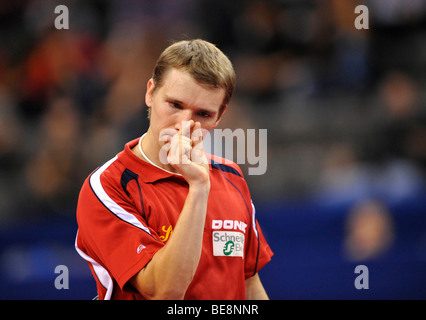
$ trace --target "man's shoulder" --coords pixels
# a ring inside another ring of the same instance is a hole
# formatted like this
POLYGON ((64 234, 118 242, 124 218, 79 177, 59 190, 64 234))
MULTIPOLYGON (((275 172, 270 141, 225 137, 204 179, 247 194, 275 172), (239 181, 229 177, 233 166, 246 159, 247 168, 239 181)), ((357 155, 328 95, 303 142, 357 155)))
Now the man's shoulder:
POLYGON ((115 190, 119 190, 118 186, 121 184, 125 170, 125 166, 119 161, 119 156, 115 156, 101 165, 91 172, 85 180, 83 184, 82 188, 80 192, 85 193, 89 192, 90 194, 94 192, 98 197, 101 192, 103 194, 108 191, 115 190))
POLYGON ((243 174, 241 168, 234 162, 228 159, 224 158, 211 154, 207 154, 207 158, 209 159, 212 169, 217 169, 222 171, 223 172, 231 173, 242 178, 243 178, 243 174))

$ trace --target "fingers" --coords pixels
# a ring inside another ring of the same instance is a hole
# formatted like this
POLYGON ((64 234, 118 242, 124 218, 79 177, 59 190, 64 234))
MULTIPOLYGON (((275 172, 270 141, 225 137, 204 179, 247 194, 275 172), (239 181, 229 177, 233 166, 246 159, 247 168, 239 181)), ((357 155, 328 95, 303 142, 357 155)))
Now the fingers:
POLYGON ((171 146, 170 145, 170 150, 168 156, 168 160, 170 164, 175 165, 181 164, 185 164, 189 163, 189 157, 191 149, 191 144, 190 139, 184 136, 180 132, 173 137, 170 142, 171 146))
POLYGON ((191 134, 191 130, 194 126, 194 121, 192 120, 188 121, 182 121, 182 125, 181 130, 179 130, 181 135, 185 137, 186 137, 190 138, 191 134))
POLYGON ((192 142, 190 138, 191 130, 194 125, 194 120, 184 121, 182 123, 181 129, 172 137, 170 141, 171 145, 170 150, 168 157, 169 163, 173 165, 183 164, 187 164, 190 162, 190 158, 192 147, 192 142))
POLYGON ((196 122, 194 125, 193 131, 191 137, 192 142, 193 140, 193 144, 194 146, 197 145, 203 141, 203 133, 200 122, 196 122))
POLYGON ((166 142, 170 142, 173 136, 177 134, 179 131, 175 129, 170 128, 166 128, 161 131, 159 137, 159 141, 166 142))
POLYGON ((197 164, 206 164, 208 163, 204 150, 203 143, 204 137, 204 133, 208 134, 206 133, 209 131, 201 129, 201 125, 200 122, 196 122, 194 126, 194 129, 191 138, 193 142, 193 147, 191 151, 191 160, 197 164))
POLYGON ((191 135, 191 130, 194 126, 194 122, 195 121, 192 120, 188 121, 183 121, 181 130, 179 130, 179 144, 178 153, 179 159, 182 159, 182 163, 185 164, 189 163, 192 146, 192 142, 190 137, 191 135))
POLYGON ((167 157, 168 162, 173 165, 188 164, 192 161, 196 164, 206 164, 207 162, 202 142, 205 134, 209 132, 201 127, 201 123, 191 120, 189 121, 183 121, 179 132, 174 129, 164 130, 164 135, 167 136, 167 142, 170 142, 170 148, 167 157))

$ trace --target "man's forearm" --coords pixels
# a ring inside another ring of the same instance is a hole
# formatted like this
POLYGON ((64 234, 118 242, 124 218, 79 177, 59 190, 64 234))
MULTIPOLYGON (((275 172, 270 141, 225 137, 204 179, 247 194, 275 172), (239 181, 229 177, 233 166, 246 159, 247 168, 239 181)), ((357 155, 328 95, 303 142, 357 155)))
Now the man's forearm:
POLYGON ((261 282, 259 275, 256 273, 255 275, 250 278, 246 279, 245 283, 246 285, 246 299, 249 300, 269 300, 269 298, 261 282))
POLYGON ((146 267, 139 272, 131 281, 137 290, 141 292, 145 297, 153 299, 182 299, 197 269, 201 254, 205 219, 206 215, 209 190, 208 186, 203 185, 201 186, 190 187, 185 203, 175 227, 172 235, 165 246, 156 253, 146 267))

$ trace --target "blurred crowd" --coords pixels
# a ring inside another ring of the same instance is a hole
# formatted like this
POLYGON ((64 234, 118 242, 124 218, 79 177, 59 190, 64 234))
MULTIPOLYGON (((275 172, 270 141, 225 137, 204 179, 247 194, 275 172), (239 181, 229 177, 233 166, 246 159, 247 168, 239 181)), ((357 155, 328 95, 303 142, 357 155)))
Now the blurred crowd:
POLYGON ((426 43, 426 0, 369 0, 232 0, 18 0, 0 2, 0 221, 37 215, 62 214, 73 216, 80 187, 90 172, 122 150, 125 143, 143 134, 148 127, 144 97, 146 85, 158 55, 171 41, 196 37, 212 41, 229 56, 237 72, 237 90, 221 124, 223 128, 268 129, 268 171, 262 176, 246 176, 255 199, 264 200, 313 196, 327 203, 376 197, 403 199, 423 190, 426 170, 426 101, 425 97, 426 43), (356 30, 354 7, 363 3, 369 8, 370 30, 356 30), (56 30, 54 8, 60 4, 69 6, 69 30, 56 30))

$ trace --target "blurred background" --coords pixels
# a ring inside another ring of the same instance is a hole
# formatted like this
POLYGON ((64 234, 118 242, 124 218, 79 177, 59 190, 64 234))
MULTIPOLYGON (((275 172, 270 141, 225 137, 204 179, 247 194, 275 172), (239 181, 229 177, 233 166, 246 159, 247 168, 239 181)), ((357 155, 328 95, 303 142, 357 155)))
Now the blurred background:
POLYGON ((143 134, 148 128, 144 98, 146 85, 158 55, 172 40, 203 38, 214 43, 230 57, 237 72, 237 89, 220 128, 268 129, 268 166, 265 175, 248 176, 246 164, 241 164, 250 188, 260 224, 276 256, 259 274, 271 299, 426 299, 426 293, 426 71, 426 0, 155 0, 2 0, 0 4, 0 299, 92 299, 96 294, 95 283, 86 264, 74 250, 76 230, 75 212, 79 189, 90 172, 122 150, 125 143, 143 134), (356 290, 354 268, 361 263, 369 268, 369 290, 356 290), (365 4, 369 10, 369 30, 355 29, 355 6, 365 4), (69 270, 69 289, 57 290, 54 285, 56 265, 66 265, 69 270), (66 5, 69 10, 69 30, 55 30, 56 5, 66 5))

